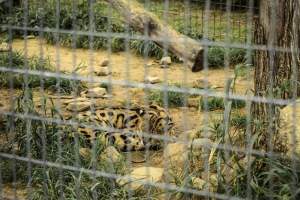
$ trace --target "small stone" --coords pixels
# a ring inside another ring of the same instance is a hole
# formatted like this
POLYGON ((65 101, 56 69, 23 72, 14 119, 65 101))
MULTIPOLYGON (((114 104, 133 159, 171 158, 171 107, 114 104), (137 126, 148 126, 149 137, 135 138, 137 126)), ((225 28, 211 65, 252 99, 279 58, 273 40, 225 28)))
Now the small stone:
POLYGON ((84 96, 88 98, 103 98, 107 93, 105 88, 99 87, 95 87, 97 88, 91 88, 85 91, 81 92, 81 96, 84 96))
POLYGON ((150 63, 149 61, 146 65, 146 67, 150 67, 154 65, 154 63, 150 61, 150 63))
POLYGON ((187 131, 179 135, 178 140, 184 141, 186 140, 190 141, 196 139, 197 137, 198 139, 200 135, 199 130, 193 129, 188 131, 187 131))
POLYGON ((165 178, 167 182, 172 183, 176 183, 175 177, 180 177, 180 175, 184 173, 185 165, 188 161, 188 157, 189 153, 188 146, 187 144, 179 143, 170 143, 165 147, 163 158, 164 156, 164 162, 166 163, 165 172, 165 178))
POLYGON ((9 44, 5 42, 4 42, 0 44, 0 52, 5 52, 9 51, 9 44))
POLYGON ((123 157, 122 156, 116 149, 116 148, 112 146, 108 146, 101 154, 101 155, 100 159, 106 162, 112 163, 116 163, 122 160, 123 157))
POLYGON ((204 148, 209 149, 213 146, 213 142, 210 139, 206 138, 197 138, 199 139, 195 139, 189 143, 189 147, 193 149, 193 150, 198 149, 202 149, 204 148))
POLYGON ((198 97, 194 98, 188 98, 187 103, 188 107, 190 107, 199 108, 200 100, 200 98, 196 98, 198 97))
POLYGON ((101 84, 100 83, 92 82, 87 82, 89 83, 85 83, 86 87, 88 88, 92 88, 101 87, 101 84))
MULTIPOLYGON (((292 103, 286 106, 280 110, 280 130, 279 134, 281 143, 287 150, 287 156, 290 158, 294 159, 296 162, 297 167, 300 168, 300 126, 299 128, 300 120, 300 99, 297 99, 294 105, 293 103, 292 103)), ((277 146, 274 147, 278 148, 277 146)))
POLYGON ((62 103, 65 104, 66 105, 67 104, 74 103, 78 102, 76 103, 80 102, 84 102, 88 101, 88 99, 84 97, 80 97, 78 98, 66 100, 62 103))
POLYGON ((85 101, 87 102, 73 102, 68 104, 66 108, 66 109, 70 111, 74 111, 79 112, 84 111, 88 109, 92 106, 92 103, 89 101, 85 101))
POLYGON ((163 57, 160 61, 161 68, 162 67, 167 67, 172 64, 171 57, 167 56, 168 57, 163 57))
POLYGON ((198 79, 193 82, 193 86, 191 87, 195 88, 204 89, 211 88, 211 85, 207 80, 203 79, 198 79))
POLYGON ((27 35, 29 36, 25 36, 24 39, 35 39, 35 35, 27 35))
POLYGON ((101 67, 106 67, 110 64, 109 59, 104 59, 100 64, 101 67))
POLYGON ((90 158, 91 156, 91 152, 89 148, 80 148, 79 150, 79 154, 84 158, 90 158))
POLYGON ((157 77, 148 76, 145 78, 145 82, 148 83, 154 84, 159 83, 162 81, 157 77))
POLYGON ((102 68, 98 68, 95 72, 94 71, 95 75, 100 76, 106 76, 112 73, 110 72, 108 67, 100 67, 102 68))
POLYGON ((191 177, 192 184, 194 188, 199 190, 203 190, 207 184, 208 183, 204 180, 200 178, 196 177, 191 177))
POLYGON ((132 172, 128 175, 117 179, 117 184, 120 186, 124 186, 126 190, 127 189, 137 191, 135 190, 141 189, 145 187, 145 182, 156 183, 160 182, 161 181, 163 177, 164 170, 163 168, 149 167, 137 167, 139 168, 134 168, 132 172))
POLYGON ((210 88, 213 89, 220 89, 225 88, 223 86, 213 85, 211 85, 210 88))

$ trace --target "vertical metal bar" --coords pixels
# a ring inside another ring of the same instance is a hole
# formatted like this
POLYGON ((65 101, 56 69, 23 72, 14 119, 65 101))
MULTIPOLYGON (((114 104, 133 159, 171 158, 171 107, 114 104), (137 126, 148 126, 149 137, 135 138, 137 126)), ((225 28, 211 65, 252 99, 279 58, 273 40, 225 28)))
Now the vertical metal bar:
MULTIPOLYGON (((56 51, 55 56, 55 65, 56 67, 55 72, 58 73, 60 72, 60 33, 59 35, 61 17, 60 12, 61 14, 61 1, 59 0, 55 0, 55 15, 56 19, 55 30, 56 30, 54 34, 55 40, 55 47, 56 51)), ((58 131, 58 142, 57 140, 58 146, 58 150, 57 159, 59 163, 60 167, 58 168, 60 185, 58 189, 59 191, 59 199, 62 200, 64 199, 64 187, 63 189, 64 182, 64 178, 62 166, 63 163, 61 162, 62 158, 62 136, 63 132, 62 131, 58 131)), ((61 92, 60 85, 61 79, 57 77, 56 80, 57 81, 56 88, 56 92, 59 97, 61 96, 61 92)), ((61 105, 60 100, 58 104, 58 109, 61 109, 61 105)))
MULTIPOLYGON (((78 36, 75 31, 78 31, 77 17, 78 11, 78 0, 72 0, 72 29, 74 32, 72 35, 72 75, 75 81, 76 75, 75 71, 77 63, 77 53, 76 48, 77 46, 78 36)), ((74 130, 75 134, 75 143, 74 147, 75 155, 75 161, 74 166, 79 170, 81 166, 80 159, 79 150, 80 146, 79 141, 79 133, 77 129, 79 125, 75 125, 77 126, 71 127, 76 130, 74 130)), ((75 188, 75 194, 77 199, 81 199, 80 190, 80 185, 81 183, 79 181, 80 171, 77 175, 76 179, 75 188)), ((73 95, 75 99, 76 97, 76 93, 78 92, 78 88, 74 88, 74 85, 73 87, 74 93, 73 95)), ((77 116, 78 112, 76 108, 75 110, 77 111, 73 111, 73 115, 77 116)))
MULTIPOLYGON (((13 181, 12 185, 13 187, 13 193, 14 199, 17 199, 17 185, 16 187, 17 179, 17 166, 15 157, 16 155, 16 151, 14 147, 12 150, 12 154, 14 158, 11 163, 12 163, 12 167, 13 181)), ((13 66, 13 61, 12 59, 13 55, 12 48, 13 36, 13 32, 11 20, 9 20, 8 23, 8 30, 9 50, 9 67, 12 68, 13 66)), ((12 112, 13 116, 7 116, 8 120, 7 121, 6 130, 11 137, 12 135, 12 140, 11 138, 13 145, 16 141, 15 136, 15 127, 13 115, 14 115, 14 111, 12 112)), ((13 94, 14 96, 14 88, 13 75, 12 73, 8 73, 9 83, 9 94, 10 110, 13 110, 14 105, 13 101, 14 99, 13 94)), ((12 17, 13 13, 13 1, 9 1, 9 12, 8 17, 12 17)))
MULTIPOLYGON (((206 0, 205 3, 204 23, 204 35, 203 33, 204 42, 207 42, 207 38, 209 37, 209 27, 210 29, 209 23, 211 11, 211 0, 206 0)), ((208 89, 208 79, 207 81, 209 67, 208 64, 208 54, 209 46, 205 43, 203 44, 204 50, 204 64, 203 62, 204 68, 203 72, 205 79, 205 83, 204 88, 207 93, 208 89)), ((206 125, 206 127, 204 131, 204 137, 208 137, 207 127, 209 115, 208 114, 208 100, 207 95, 204 95, 203 98, 204 110, 203 117, 203 121, 202 123, 206 125)), ((204 177, 202 177, 208 184, 210 182, 210 168, 209 157, 205 156, 204 157, 204 177)), ((207 184, 204 189, 205 192, 209 192, 211 187, 207 184)), ((207 199, 211 198, 209 194, 206 198, 207 199)))
MULTIPOLYGON (((89 42, 89 53, 88 68, 91 81, 92 85, 96 84, 95 83, 94 80, 94 75, 95 65, 94 67, 95 62, 94 55, 94 37, 93 33, 95 33, 95 14, 94 12, 95 0, 88 0, 88 8, 89 28, 88 30, 89 32, 88 38, 89 42)), ((92 148, 91 163, 91 167, 94 173, 92 178, 94 186, 96 184, 97 184, 96 172, 97 168, 97 156, 96 152, 98 147, 97 146, 98 144, 97 140, 92 142, 92 148)), ((95 200, 99 198, 99 194, 95 191, 97 190, 92 190, 92 198, 95 200)), ((91 106, 91 111, 94 115, 95 113, 95 107, 91 106)), ((91 100, 93 106, 94 104, 95 100, 93 96, 91 96, 91 100)), ((92 124, 93 126, 97 126, 97 124, 92 124)))
MULTIPOLYGON (((42 13, 39 12, 44 11, 44 2, 41 0, 37 1, 37 10, 36 8, 37 15, 41 17, 38 23, 39 23, 39 29, 38 33, 39 37, 39 61, 41 66, 41 70, 45 70, 44 65, 45 64, 43 48, 43 40, 44 34, 43 30, 44 24, 44 18, 42 13)), ((41 132, 42 140, 42 159, 44 163, 43 166, 43 186, 44 199, 48 199, 47 181, 46 170, 46 155, 47 151, 46 146, 46 137, 45 122, 42 122, 42 127, 39 131, 38 129, 36 133, 41 132)), ((46 98, 44 94, 45 94, 44 85, 44 81, 42 77, 40 77, 40 86, 41 99, 40 99, 42 107, 46 109, 46 105, 44 99, 46 98)))
MULTIPOLYGON (((129 39, 130 29, 129 20, 127 20, 125 24, 125 38, 122 39, 125 39, 125 53, 126 58, 125 63, 125 83, 127 84, 129 83, 131 78, 130 65, 131 56, 129 50, 129 39)), ((126 108, 129 109, 131 105, 131 97, 130 92, 128 87, 125 88, 126 94, 126 108)), ((130 170, 132 167, 132 154, 130 151, 126 156, 127 165, 129 168, 130 170)), ((133 194, 133 193, 130 189, 128 190, 129 198, 129 199, 132 198, 133 194)), ((131 187, 131 183, 129 183, 129 188, 132 188, 131 187)), ((127 0, 128 4, 130 4, 130 0, 127 0)), ((132 16, 127 16, 130 17, 132 16)), ((137 133, 132 133, 135 134, 137 133)))
MULTIPOLYGON (((252 103, 250 99, 251 97, 251 93, 249 92, 247 93, 246 110, 246 148, 247 152, 246 156, 247 162, 246 168, 247 166, 247 186, 246 191, 247 199, 252 199, 251 180, 251 172, 252 168, 251 170, 252 144, 251 139, 252 137, 251 128, 251 123, 252 119, 251 114, 251 105, 252 103)), ((246 41, 247 45, 251 45, 252 44, 253 22, 253 16, 254 12, 253 8, 254 4, 254 0, 249 0, 249 7, 247 12, 246 37, 246 41)), ((250 72, 250 67, 252 64, 252 50, 248 48, 247 51, 246 55, 247 71, 250 72)), ((251 79, 249 75, 246 82, 248 82, 247 87, 247 91, 250 91, 252 88, 252 84, 250 83, 251 79)))
MULTIPOLYGON (((25 60, 24 65, 25 63, 24 69, 28 71, 24 74, 24 92, 24 96, 25 102, 29 103, 29 91, 30 89, 28 85, 29 84, 28 79, 29 74, 28 73, 29 66, 28 59, 28 42, 27 40, 28 32, 26 28, 28 27, 28 19, 29 9, 28 0, 24 0, 23 2, 24 8, 23 22, 24 34, 24 54, 25 60)), ((31 197, 32 191, 32 165, 31 161, 32 157, 31 152, 31 144, 30 140, 31 136, 31 121, 33 121, 29 119, 25 119, 26 123, 26 141, 27 139, 26 148, 28 161, 27 164, 27 170, 28 180, 27 184, 28 192, 28 199, 32 199, 32 195, 31 197)), ((29 113, 29 110, 28 105, 24 105, 24 109, 25 115, 29 113)))

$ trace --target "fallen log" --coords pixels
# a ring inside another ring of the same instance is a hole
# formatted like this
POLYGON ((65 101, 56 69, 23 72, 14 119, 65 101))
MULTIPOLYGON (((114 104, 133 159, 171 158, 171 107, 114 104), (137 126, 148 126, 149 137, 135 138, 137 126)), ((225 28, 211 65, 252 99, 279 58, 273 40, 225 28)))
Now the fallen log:
POLYGON ((181 34, 175 30, 170 26, 165 24, 156 16, 152 13, 145 10, 142 5, 134 0, 105 0, 109 3, 121 14, 125 22, 131 27, 135 30, 140 32, 144 34, 145 30, 148 32, 149 40, 151 40, 162 48, 167 47, 167 49, 185 62, 190 69, 194 72, 199 71, 203 69, 203 59, 204 49, 199 42, 185 35, 181 34))

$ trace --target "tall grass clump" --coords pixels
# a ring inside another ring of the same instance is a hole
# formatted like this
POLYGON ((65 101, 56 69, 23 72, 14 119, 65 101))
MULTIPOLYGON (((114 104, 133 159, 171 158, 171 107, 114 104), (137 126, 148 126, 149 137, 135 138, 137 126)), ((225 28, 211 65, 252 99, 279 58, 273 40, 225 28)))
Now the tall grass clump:
MULTIPOLYGON (((207 111, 221 110, 225 109, 224 100, 224 98, 220 97, 210 97, 206 98, 201 98, 200 101, 200 106, 201 110, 209 110, 207 111)), ((232 102, 232 108, 235 109, 240 109, 245 107, 246 106, 246 102, 242 100, 233 99, 232 102)))
MULTIPOLYGON (((84 88, 84 85, 79 81, 64 79, 63 78, 59 79, 55 77, 48 77, 46 78, 41 76, 35 75, 25 74, 10 72, 0 72, 0 87, 6 88, 10 87, 11 82, 14 88, 21 88, 25 86, 32 88, 34 88, 42 86, 46 89, 50 89, 54 90, 59 88, 61 92, 67 93, 71 93, 75 88, 80 91, 84 88)), ((0 66, 7 67, 13 69, 25 69, 38 71, 42 73, 48 71, 55 72, 54 68, 50 63, 49 59, 43 59, 36 57, 25 58, 23 54, 19 52, 2 52, 0 55, 0 66)))
MULTIPOLYGON (((210 47, 208 50, 208 63, 209 67, 220 67, 224 66, 225 58, 225 48, 221 47, 210 47)), ((246 49, 229 48, 228 53, 229 65, 234 65, 245 62, 246 50, 246 49)))
MULTIPOLYGON (((166 97, 168 105, 172 107, 180 107, 184 105, 185 97, 183 93, 179 92, 171 91, 167 91, 166 93, 166 97)), ((165 105, 164 104, 165 91, 155 90, 151 90, 149 93, 149 97, 148 97, 150 101, 155 103, 161 106, 165 105)))

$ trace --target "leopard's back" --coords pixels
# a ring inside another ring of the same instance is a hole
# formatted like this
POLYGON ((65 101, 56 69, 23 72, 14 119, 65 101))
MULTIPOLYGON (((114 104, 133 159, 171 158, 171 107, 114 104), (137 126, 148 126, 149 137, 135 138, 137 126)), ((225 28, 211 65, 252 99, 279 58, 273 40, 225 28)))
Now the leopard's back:
POLYGON ((87 128, 81 127, 77 130, 85 136, 89 143, 99 137, 99 132, 102 132, 102 137, 104 134, 105 141, 110 144, 114 143, 121 150, 127 149, 136 150, 142 150, 146 144, 150 147, 154 142, 156 147, 158 142, 148 137, 144 138, 143 134, 156 134, 161 135, 167 132, 167 134, 173 134, 173 123, 171 118, 164 108, 155 105, 151 105, 149 106, 135 106, 130 108, 122 107, 98 107, 91 111, 89 110, 84 112, 78 113, 77 118, 82 122, 91 124, 94 128, 87 128))

